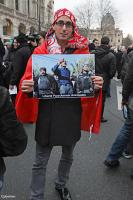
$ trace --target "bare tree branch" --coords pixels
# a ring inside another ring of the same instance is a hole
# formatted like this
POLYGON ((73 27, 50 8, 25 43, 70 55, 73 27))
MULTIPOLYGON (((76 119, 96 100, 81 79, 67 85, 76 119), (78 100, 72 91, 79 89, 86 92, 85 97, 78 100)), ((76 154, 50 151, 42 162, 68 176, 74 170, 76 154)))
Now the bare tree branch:
POLYGON ((94 1, 92 0, 87 0, 84 4, 78 5, 80 6, 76 8, 75 11, 76 14, 74 15, 76 15, 77 23, 80 28, 84 28, 86 31, 86 33, 87 35, 92 25, 94 25, 94 12, 95 14, 94 5, 94 1))

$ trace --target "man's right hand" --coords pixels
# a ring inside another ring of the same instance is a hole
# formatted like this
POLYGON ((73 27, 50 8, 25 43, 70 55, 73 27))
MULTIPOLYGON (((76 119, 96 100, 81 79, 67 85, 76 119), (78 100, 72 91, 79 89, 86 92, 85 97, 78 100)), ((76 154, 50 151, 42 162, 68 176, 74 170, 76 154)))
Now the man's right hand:
POLYGON ((64 63, 64 59, 61 59, 59 62, 60 65, 63 61, 64 63))
POLYGON ((33 91, 34 81, 32 80, 23 80, 21 88, 22 88, 22 92, 29 93, 33 91))

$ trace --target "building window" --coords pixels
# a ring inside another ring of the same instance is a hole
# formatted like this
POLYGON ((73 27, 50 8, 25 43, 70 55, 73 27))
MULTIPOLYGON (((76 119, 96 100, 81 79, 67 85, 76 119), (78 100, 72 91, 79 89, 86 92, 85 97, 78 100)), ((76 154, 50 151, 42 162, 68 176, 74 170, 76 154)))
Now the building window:
POLYGON ((3 35, 11 36, 12 34, 12 29, 13 25, 11 21, 12 20, 6 19, 5 19, 3 23, 3 35))
POLYGON ((0 3, 3 4, 4 4, 4 0, 0 0, 0 3))
POLYGON ((120 43, 120 39, 118 39, 119 44, 120 43))
POLYGON ((15 0, 15 6, 16 10, 19 10, 19 4, 18 0, 15 0))

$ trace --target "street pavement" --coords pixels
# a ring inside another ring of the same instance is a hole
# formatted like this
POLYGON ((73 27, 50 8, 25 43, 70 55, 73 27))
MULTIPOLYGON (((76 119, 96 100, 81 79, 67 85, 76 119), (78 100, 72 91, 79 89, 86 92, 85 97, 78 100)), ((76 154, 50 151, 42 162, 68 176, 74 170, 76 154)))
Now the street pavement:
MULTIPOLYGON (((75 155, 74 162, 72 167, 69 181, 68 186, 72 194, 73 200, 133 200, 133 180, 130 179, 130 171, 133 166, 133 159, 128 160, 123 158, 120 159, 121 164, 119 168, 111 170, 106 168, 103 163, 104 160, 117 134, 119 129, 123 123, 122 111, 117 109, 121 107, 117 105, 119 101, 117 97, 118 92, 117 87, 121 87, 120 81, 112 80, 111 89, 111 98, 108 98, 106 103, 105 116, 109 122, 101 124, 101 130, 99 135, 93 135, 89 141, 90 135, 86 132, 82 132, 82 137, 80 141, 77 145, 75 149, 75 155)), ((35 153, 34 130, 34 125, 30 124, 24 124, 28 135, 28 146, 24 154, 18 157, 14 158, 7 158, 6 160, 7 170, 5 176, 5 182, 3 190, 1 195, 1 199, 28 200, 29 190, 31 178, 31 170, 34 159, 35 153)), ((60 200, 54 188, 54 179, 56 176, 58 164, 60 156, 61 148, 59 147, 54 147, 49 162, 47 172, 47 179, 45 191, 45 200, 60 200)))

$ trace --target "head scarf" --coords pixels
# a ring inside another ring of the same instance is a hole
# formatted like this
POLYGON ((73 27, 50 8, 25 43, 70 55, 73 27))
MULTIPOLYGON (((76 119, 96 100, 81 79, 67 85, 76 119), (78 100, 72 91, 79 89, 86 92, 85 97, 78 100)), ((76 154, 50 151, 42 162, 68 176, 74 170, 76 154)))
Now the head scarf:
MULTIPOLYGON (((54 43, 56 39, 54 35, 54 32, 53 27, 57 21, 61 16, 65 16, 69 17, 73 24, 74 34, 73 32, 73 36, 69 41, 68 39, 68 43, 67 48, 82 49, 87 48, 89 43, 87 38, 84 37, 78 33, 78 29, 76 25, 76 20, 74 16, 71 11, 67 10, 69 9, 63 8, 65 9, 60 9, 56 11, 54 16, 54 20, 52 24, 52 26, 49 31, 48 31, 46 35, 47 43, 48 47, 49 47, 54 44, 54 43)), ((58 46, 56 45, 55 45, 56 47, 58 46)))

